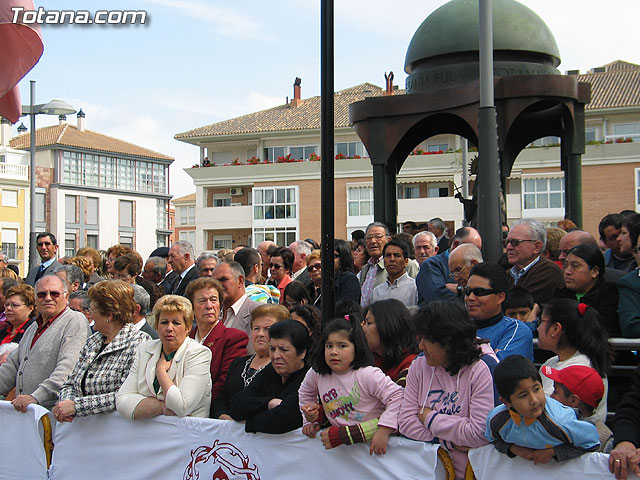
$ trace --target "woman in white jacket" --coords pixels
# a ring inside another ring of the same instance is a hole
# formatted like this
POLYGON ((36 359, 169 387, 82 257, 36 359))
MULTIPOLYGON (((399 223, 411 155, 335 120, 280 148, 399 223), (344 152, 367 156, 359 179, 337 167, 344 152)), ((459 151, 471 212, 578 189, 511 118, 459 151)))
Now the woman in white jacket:
POLYGON ((135 361, 127 378, 117 394, 116 405, 118 412, 126 418, 137 420, 163 415, 208 417, 211 398, 211 380, 210 373, 211 351, 188 337, 193 319, 193 310, 189 301, 182 296, 168 295, 158 300, 154 308, 159 339, 148 341, 140 345, 135 361))

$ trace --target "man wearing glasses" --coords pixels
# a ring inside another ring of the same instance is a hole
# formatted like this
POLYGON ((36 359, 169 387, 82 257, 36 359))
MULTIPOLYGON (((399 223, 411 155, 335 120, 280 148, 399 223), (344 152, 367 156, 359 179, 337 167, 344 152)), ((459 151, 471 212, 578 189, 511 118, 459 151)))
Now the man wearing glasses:
POLYGON ((477 324, 477 337, 488 339, 499 360, 511 355, 520 354, 533 361, 533 340, 532 331, 523 322, 507 317, 503 313, 502 305, 505 300, 509 285, 508 279, 502 267, 495 263, 487 262, 475 265, 471 270, 467 284, 463 291, 465 304, 471 318, 477 324))
POLYGON ((49 409, 53 407, 58 399, 60 389, 72 371, 79 357, 79 353, 91 332, 87 320, 81 313, 71 310, 67 305, 67 287, 62 279, 53 274, 45 276, 36 283, 35 291, 36 295, 35 302, 38 315, 35 322, 26 330, 17 350, 11 353, 4 364, 0 365, 0 396, 6 396, 12 388, 16 388, 15 397, 12 403, 17 411, 26 412, 27 406, 32 403, 37 403, 49 409))
POLYGON ((60 265, 56 258, 57 254, 58 246, 55 236, 49 232, 42 232, 37 235, 36 240, 37 251, 41 259, 41 265, 33 267, 28 273, 26 279, 26 283, 32 286, 47 273, 52 271, 56 267, 60 265))
POLYGON ((564 286, 563 272, 556 264, 542 255, 546 244, 546 228, 540 222, 530 219, 522 219, 510 230, 506 242, 506 252, 508 263, 513 266, 509 271, 510 286, 517 285, 527 290, 534 298, 534 302, 540 305, 545 303, 553 298, 554 291, 564 286))

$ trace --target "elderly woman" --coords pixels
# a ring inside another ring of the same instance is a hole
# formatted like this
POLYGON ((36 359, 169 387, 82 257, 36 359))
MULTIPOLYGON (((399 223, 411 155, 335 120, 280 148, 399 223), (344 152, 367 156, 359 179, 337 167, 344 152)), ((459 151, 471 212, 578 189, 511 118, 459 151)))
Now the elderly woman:
POLYGON ((285 247, 278 247, 272 254, 270 258, 269 271, 271 276, 267 284, 269 284, 277 287, 281 294, 280 299, 280 304, 284 303, 285 298, 284 291, 287 285, 292 282, 291 272, 294 261, 294 253, 289 249, 285 247))
POLYGON ((248 343, 248 337, 246 333, 234 328, 227 328, 220 319, 220 310, 224 297, 224 288, 220 282, 210 277, 202 277, 190 282, 185 293, 193 305, 196 324, 189 334, 191 338, 208 348, 211 352, 210 374, 212 382, 211 395, 211 401, 214 402, 222 390, 224 386, 229 368, 234 359, 247 354, 246 347, 248 343))
POLYGON ((6 299, 4 305, 4 311, 6 316, 6 320, 0 324, 0 344, 15 343, 19 343, 25 331, 34 321, 35 298, 33 287, 25 284, 21 284, 12 287, 7 290, 6 299))
POLYGON ((159 299, 154 308, 159 339, 148 341, 140 345, 135 361, 127 378, 117 394, 116 403, 118 412, 126 418, 137 420, 163 415, 207 417, 209 412, 211 397, 211 379, 209 369, 211 358, 211 351, 187 336, 193 320, 193 310, 190 302, 184 296, 168 295, 159 299))
POLYGON ((268 330, 274 323, 290 318, 289 311, 283 305, 264 304, 251 311, 251 334, 250 338, 255 354, 235 358, 229 368, 225 384, 223 389, 214 402, 212 408, 213 413, 212 417, 224 420, 232 420, 228 413, 230 400, 236 393, 249 385, 255 376, 259 372, 270 362, 269 351, 269 337, 268 330))
POLYGON ((53 410, 56 420, 71 422, 75 417, 107 412, 115 410, 116 393, 127 377, 133 363, 139 344, 150 338, 147 334, 139 331, 132 324, 132 313, 135 307, 132 287, 119 279, 99 283, 89 290, 90 309, 94 324, 95 333, 88 338, 73 371, 61 389, 59 401, 53 410))
POLYGON ((247 387, 238 392, 232 399, 230 407, 230 415, 234 420, 245 421, 245 432, 283 433, 294 430, 302 426, 302 418, 298 404, 298 390, 308 368, 305 364, 305 358, 309 344, 309 335, 307 329, 301 323, 294 320, 284 320, 269 327, 271 363, 264 367, 247 387))

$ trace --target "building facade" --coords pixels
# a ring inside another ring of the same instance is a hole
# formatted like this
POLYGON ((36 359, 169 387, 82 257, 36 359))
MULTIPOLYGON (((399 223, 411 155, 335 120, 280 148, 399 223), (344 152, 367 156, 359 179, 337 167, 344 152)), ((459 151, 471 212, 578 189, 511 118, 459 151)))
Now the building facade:
MULTIPOLYGON (((283 245, 297 238, 320 238, 320 97, 300 99, 299 87, 288 104, 177 134, 175 138, 200 147, 200 162, 187 170, 196 187, 194 215, 195 247, 199 250, 258 243, 266 238, 283 245)), ((617 61, 581 75, 577 72, 569 72, 592 85, 592 100, 586 110, 586 152, 582 159, 584 228, 597 237, 597 224, 604 215, 624 209, 640 210, 640 66, 617 61)), ((437 215, 456 228, 463 224, 463 206, 455 196, 462 184, 462 140, 454 135, 438 135, 418 144, 398 174, 398 224, 408 220, 424 222, 437 215)), ((373 218, 372 168, 365 148, 348 123, 348 105, 370 96, 405 94, 389 85, 384 90, 371 84, 364 84, 335 93, 335 236, 348 239, 351 231, 364 228, 373 218)), ((508 223, 523 217, 536 218, 551 226, 564 218, 564 180, 560 165, 559 138, 547 137, 538 140, 518 156, 505 190, 508 223)), ((471 159, 477 154, 470 150, 467 155, 471 159)), ((470 192, 475 178, 471 175, 470 192)))

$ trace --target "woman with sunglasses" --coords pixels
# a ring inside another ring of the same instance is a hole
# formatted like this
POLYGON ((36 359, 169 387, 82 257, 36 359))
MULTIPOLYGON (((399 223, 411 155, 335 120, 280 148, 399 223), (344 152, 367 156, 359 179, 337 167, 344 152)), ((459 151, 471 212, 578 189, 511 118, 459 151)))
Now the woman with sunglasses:
POLYGON ((292 282, 291 271, 295 257, 293 252, 286 247, 279 247, 271 254, 269 266, 270 278, 267 283, 270 285, 276 286, 280 292, 280 304, 283 304, 285 299, 284 291, 287 285, 292 282))
POLYGON ((312 282, 309 286, 309 293, 312 300, 312 304, 320 309, 321 299, 322 275, 322 264, 320 250, 313 250, 307 257, 307 269, 312 282))

